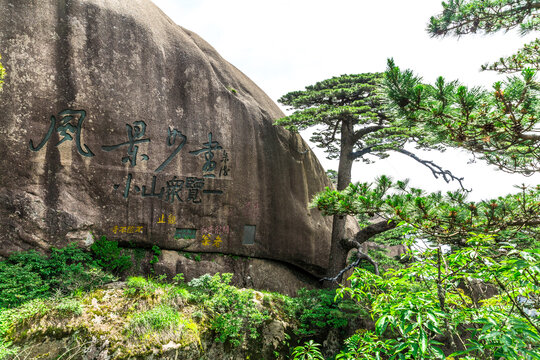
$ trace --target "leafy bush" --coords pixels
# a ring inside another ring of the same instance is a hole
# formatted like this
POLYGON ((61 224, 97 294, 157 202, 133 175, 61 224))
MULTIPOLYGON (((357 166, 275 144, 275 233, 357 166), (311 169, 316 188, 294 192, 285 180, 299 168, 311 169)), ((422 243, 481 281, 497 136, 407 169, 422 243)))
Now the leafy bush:
POLYGON ((50 288, 43 280, 38 273, 34 272, 27 267, 24 267, 19 264, 13 265, 7 264, 4 262, 0 262, 0 308, 16 306, 24 302, 29 300, 46 296, 50 293, 50 288))
POLYGON ((380 360, 382 354, 385 354, 389 347, 388 342, 381 341, 376 335, 369 331, 357 331, 357 333, 345 340, 345 349, 340 352, 336 357, 336 360, 364 359, 365 360, 380 360))
POLYGON ((61 249, 53 248, 48 257, 33 251, 15 253, 9 256, 7 260, 0 262, 0 307, 14 307, 32 299, 46 297, 54 293, 67 294, 77 289, 89 289, 93 287, 114 280, 113 276, 105 273, 100 269, 91 266, 91 257, 73 244, 61 249))
POLYGON ((34 316, 43 315, 50 311, 49 306, 45 303, 43 299, 35 299, 27 302, 15 309, 0 309, 0 340, 4 340, 7 334, 13 330, 15 326, 23 323, 29 319, 33 318, 34 316))
POLYGON ((259 332, 257 328, 265 321, 269 319, 268 313, 264 310, 259 310, 256 306, 253 300, 253 291, 247 290, 240 290, 229 284, 232 279, 233 274, 225 273, 221 275, 219 273, 212 276, 207 274, 192 280, 188 284, 192 289, 191 300, 202 304, 212 316, 210 323, 211 329, 215 331, 217 335, 217 340, 224 343, 229 342, 232 346, 237 346, 241 344, 243 338, 243 334, 247 334, 250 338, 255 339, 259 336, 259 332))
POLYGON ((161 249, 157 245, 153 245, 152 247, 152 251, 154 255, 153 256, 150 262, 152 265, 158 262, 159 262, 159 257, 161 253, 161 249))
POLYGON ((129 296, 134 296, 136 295, 143 298, 151 297, 159 286, 157 282, 142 277, 136 276, 138 277, 129 277, 127 280, 126 288, 124 291, 125 294, 129 296))
POLYGON ((295 347, 293 353, 293 360, 324 360, 322 354, 319 349, 320 344, 316 343, 312 340, 310 340, 303 345, 295 347))
POLYGON ((387 270, 381 277, 363 269, 356 269, 351 279, 351 286, 340 289, 339 296, 346 295, 368 309, 376 321, 374 334, 348 339, 348 348, 342 353, 353 353, 358 349, 370 359, 381 354, 390 358, 400 357, 414 359, 441 359, 449 356, 459 358, 466 356, 479 359, 540 359, 540 325, 538 316, 532 314, 539 310, 538 293, 538 279, 540 275, 540 250, 518 250, 516 245, 506 243, 498 244, 493 237, 479 234, 471 234, 466 246, 444 253, 437 248, 426 250, 416 256, 417 260, 405 268, 397 270, 387 270), (475 304, 457 284, 471 279, 497 287, 498 294, 475 304))
POLYGON ((360 309, 354 302, 347 300, 334 301, 336 295, 336 291, 323 289, 319 290, 310 290, 302 289, 298 291, 298 297, 294 299, 296 316, 301 322, 300 327, 295 331, 298 336, 305 337, 320 334, 322 330, 330 327, 339 329, 347 326, 349 320, 358 316, 360 309), (342 307, 347 307, 347 312, 342 311, 342 307))
POLYGON ((91 247, 95 263, 104 269, 118 274, 129 269, 133 265, 131 257, 123 250, 118 246, 118 242, 107 240, 105 236, 102 236, 101 238, 93 243, 91 247))

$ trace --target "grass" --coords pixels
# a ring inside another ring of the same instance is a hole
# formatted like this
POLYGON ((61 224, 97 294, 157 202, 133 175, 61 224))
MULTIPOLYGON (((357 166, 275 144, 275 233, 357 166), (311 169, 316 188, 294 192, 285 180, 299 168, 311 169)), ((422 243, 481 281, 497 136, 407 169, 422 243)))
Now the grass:
POLYGON ((181 330, 187 323, 186 319, 175 309, 169 306, 161 304, 149 310, 134 314, 130 320, 126 328, 126 332, 129 336, 134 335, 141 336, 152 332, 169 331, 173 332, 181 330))

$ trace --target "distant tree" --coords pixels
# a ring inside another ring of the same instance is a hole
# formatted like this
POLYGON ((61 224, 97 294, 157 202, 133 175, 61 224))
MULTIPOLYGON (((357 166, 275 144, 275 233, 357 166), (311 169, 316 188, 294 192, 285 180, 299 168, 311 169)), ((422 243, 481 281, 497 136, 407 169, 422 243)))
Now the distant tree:
MULTIPOLYGON (((293 114, 277 120, 276 124, 293 131, 303 130, 309 127, 316 127, 311 140, 319 147, 324 148, 330 159, 338 158, 337 190, 343 190, 350 184, 353 161, 361 159, 368 163, 374 158, 386 158, 391 150, 408 156, 428 167, 436 177, 440 176, 448 182, 452 180, 462 181, 450 172, 430 161, 424 160, 404 148, 407 143, 415 143, 418 148, 440 148, 438 140, 421 129, 404 122, 398 117, 390 116, 383 102, 379 87, 383 75, 376 73, 366 73, 353 75, 344 75, 319 82, 301 91, 293 91, 280 98, 279 102, 296 110, 293 114)), ((345 217, 335 216, 333 220, 333 227, 329 274, 336 274, 345 266, 347 254, 352 243, 345 241, 345 217)), ((364 228, 359 235, 365 240, 376 234, 393 228, 395 224, 384 221, 372 224, 364 228)))
POLYGON ((334 186, 337 186, 337 180, 338 174, 336 170, 330 169, 328 170, 326 170, 326 174, 334 186))

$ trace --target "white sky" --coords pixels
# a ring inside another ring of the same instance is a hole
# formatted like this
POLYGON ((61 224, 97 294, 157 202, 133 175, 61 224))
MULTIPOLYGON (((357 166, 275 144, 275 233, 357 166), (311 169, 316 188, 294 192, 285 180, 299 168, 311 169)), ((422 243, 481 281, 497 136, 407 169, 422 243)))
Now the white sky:
MULTIPOLYGON (((177 24, 195 32, 207 41, 228 61, 245 73, 275 101, 288 92, 301 89, 318 81, 342 74, 385 71, 387 57, 393 57, 401 69, 410 68, 430 83, 440 74, 450 80, 458 79, 466 85, 482 85, 490 87, 494 81, 505 78, 493 73, 479 71, 481 65, 511 54, 523 44, 537 37, 532 34, 522 38, 514 32, 485 36, 477 35, 460 38, 432 38, 424 31, 431 16, 437 14, 442 8, 438 0, 385 0, 373 1, 351 0, 276 0, 272 1, 236 0, 152 0, 177 24)), ((462 151, 451 150, 441 155, 434 152, 422 154, 423 158, 433 160, 456 175, 465 177, 464 186, 474 189, 470 198, 476 200, 494 197, 517 191, 512 185, 524 183, 540 184, 540 174, 527 178, 497 171, 480 163, 467 164, 471 156, 462 151)), ((353 181, 369 181, 377 175, 386 174, 398 179, 410 178, 412 185, 432 191, 457 189, 457 184, 447 185, 443 180, 435 180, 430 171, 414 161, 402 155, 396 155, 369 165, 359 162, 355 163, 353 170, 353 181)), ((324 167, 337 169, 337 163, 326 160, 321 150, 312 145, 324 167)))

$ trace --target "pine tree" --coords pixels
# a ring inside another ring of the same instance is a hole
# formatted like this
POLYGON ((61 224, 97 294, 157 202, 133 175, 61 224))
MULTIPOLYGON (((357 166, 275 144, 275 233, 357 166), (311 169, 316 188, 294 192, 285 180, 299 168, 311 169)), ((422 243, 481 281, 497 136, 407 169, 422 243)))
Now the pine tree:
MULTIPOLYGON (((326 151, 330 159, 339 158, 337 181, 337 190, 343 190, 350 184, 353 161, 361 159, 367 163, 376 158, 388 157, 390 150, 409 156, 429 168, 436 177, 441 176, 445 181, 457 180, 461 183, 461 179, 432 162, 424 160, 404 148, 408 142, 415 143, 417 147, 430 148, 439 148, 438 141, 420 128, 404 123, 400 118, 390 116, 382 100, 379 84, 382 79, 382 74, 367 73, 354 75, 344 75, 325 80, 309 86, 305 90, 291 92, 280 98, 279 102, 297 110, 291 115, 278 120, 275 123, 293 131, 303 130, 309 127, 316 127, 311 140, 326 151)), ((329 275, 333 276, 344 268, 348 251, 357 246, 345 239, 345 217, 335 215, 333 222, 329 275)), ((356 235, 365 241, 373 235, 393 228, 396 224, 384 221, 371 224, 356 235)))

